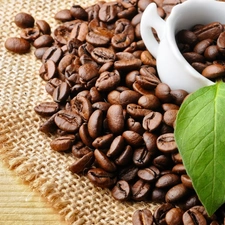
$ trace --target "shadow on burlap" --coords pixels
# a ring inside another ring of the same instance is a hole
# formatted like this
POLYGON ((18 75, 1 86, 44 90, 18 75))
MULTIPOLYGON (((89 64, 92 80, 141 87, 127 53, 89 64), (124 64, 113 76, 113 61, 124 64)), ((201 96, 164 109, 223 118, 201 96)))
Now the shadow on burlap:
POLYGON ((45 19, 51 26, 52 30, 58 25, 53 16, 61 9, 70 8, 72 4, 79 4, 83 6, 94 4, 94 1, 73 1, 59 0, 49 1, 1 0, 0 3, 1 12, 0 17, 0 29, 1 33, 0 38, 0 156, 3 161, 34 189, 38 191, 45 199, 51 203, 52 207, 56 208, 69 224, 132 224, 132 215, 135 210, 147 207, 153 210, 155 206, 150 204, 142 203, 121 203, 114 200, 111 196, 109 190, 94 187, 85 176, 80 176, 69 173, 68 166, 74 161, 73 157, 69 154, 53 152, 50 147, 51 137, 44 134, 38 131, 38 127, 43 121, 33 110, 34 106, 43 101, 50 100, 45 91, 44 84, 38 74, 41 62, 36 59, 33 53, 34 49, 30 53, 23 55, 14 54, 6 51, 4 47, 4 43, 7 37, 19 36, 20 31, 13 22, 14 16, 19 12, 27 12, 33 15, 35 19, 45 19))

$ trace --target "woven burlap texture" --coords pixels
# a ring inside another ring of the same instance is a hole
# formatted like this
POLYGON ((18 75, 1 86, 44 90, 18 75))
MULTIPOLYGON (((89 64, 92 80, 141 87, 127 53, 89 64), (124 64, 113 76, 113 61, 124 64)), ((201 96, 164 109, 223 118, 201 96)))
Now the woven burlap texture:
POLYGON ((121 203, 116 201, 112 198, 109 190, 94 187, 85 176, 80 176, 73 174, 68 170, 68 166, 75 160, 70 154, 64 154, 55 152, 51 149, 49 144, 52 138, 38 131, 38 127, 43 121, 34 111, 34 106, 43 101, 50 100, 49 96, 45 93, 44 83, 39 76, 38 71, 42 62, 36 60, 34 53, 34 49, 28 54, 20 55, 9 52, 4 48, 4 43, 7 37, 19 36, 20 30, 13 21, 15 15, 19 12, 27 12, 33 15, 35 19, 45 19, 51 26, 52 30, 58 25, 54 18, 55 13, 62 9, 69 8, 74 4, 79 4, 83 6, 87 6, 96 3, 92 1, 85 0, 81 1, 58 0, 50 1, 40 0, 34 1, 18 0, 0 0, 0 6, 1 10, 0 19, 0 94, 0 156, 12 170, 25 181, 29 183, 31 187, 39 192, 48 201, 56 208, 69 224, 132 224, 132 215, 135 210, 147 207, 152 210, 156 207, 152 204, 140 203, 121 203))

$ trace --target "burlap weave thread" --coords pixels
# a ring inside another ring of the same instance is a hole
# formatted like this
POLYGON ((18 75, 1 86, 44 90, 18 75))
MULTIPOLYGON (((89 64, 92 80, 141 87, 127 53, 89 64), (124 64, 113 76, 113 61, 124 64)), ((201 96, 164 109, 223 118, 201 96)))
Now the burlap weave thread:
POLYGON ((123 224, 127 225, 131 224, 132 215, 135 210, 147 207, 153 211, 155 205, 148 203, 121 203, 116 201, 112 198, 109 190, 94 187, 85 176, 72 175, 67 166, 75 160, 70 154, 54 152, 50 147, 51 137, 39 132, 38 128, 42 120, 33 110, 34 106, 43 101, 50 100, 49 96, 45 93, 44 83, 39 76, 38 72, 41 62, 35 59, 33 48, 30 53, 23 55, 19 55, 8 52, 4 47, 4 43, 7 37, 19 36, 20 29, 16 27, 13 21, 15 15, 19 12, 27 12, 33 15, 34 19, 45 19, 50 25, 53 31, 57 27, 57 22, 54 18, 55 13, 62 9, 69 8, 74 4, 79 4, 83 6, 93 5, 96 1, 80 0, 82 1, 56 0, 52 1, 38 0, 31 1, 19 0, 0 0, 0 7, 1 11, 0 16, 0 158, 25 181, 29 183, 31 187, 38 191, 61 215, 63 215, 68 223, 73 225, 110 224, 114 225, 123 224))

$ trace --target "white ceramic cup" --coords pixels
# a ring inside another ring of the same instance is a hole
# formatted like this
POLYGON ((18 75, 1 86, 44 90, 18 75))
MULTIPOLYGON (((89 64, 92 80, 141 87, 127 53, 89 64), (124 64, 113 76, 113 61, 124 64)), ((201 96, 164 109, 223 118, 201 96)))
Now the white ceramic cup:
POLYGON ((141 36, 149 52, 156 58, 157 64, 157 70, 161 81, 169 85, 171 89, 183 89, 190 93, 193 92, 202 87, 214 84, 214 83, 197 72, 184 58, 178 48, 176 43, 175 36, 177 32, 183 29, 188 29, 197 24, 207 24, 213 22, 219 22, 225 25, 225 3, 213 0, 188 0, 183 3, 175 6, 172 10, 170 15, 165 22, 157 13, 157 8, 155 3, 150 3, 143 13, 140 26, 141 36), (156 31, 160 41, 158 43, 153 34, 152 29, 153 27, 156 31))

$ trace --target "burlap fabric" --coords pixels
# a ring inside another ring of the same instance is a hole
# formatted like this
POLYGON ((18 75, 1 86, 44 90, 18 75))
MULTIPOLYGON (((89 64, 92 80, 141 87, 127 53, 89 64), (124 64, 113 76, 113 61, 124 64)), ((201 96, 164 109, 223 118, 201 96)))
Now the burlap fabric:
POLYGON ((38 131, 42 119, 35 113, 33 109, 35 105, 50 98, 45 92, 44 83, 38 74, 41 62, 36 59, 33 53, 34 49, 30 53, 23 55, 14 54, 7 51, 4 47, 4 43, 7 37, 12 36, 19 36, 20 29, 16 27, 13 21, 15 15, 19 12, 27 12, 33 15, 35 19, 45 19, 51 26, 52 30, 58 25, 53 16, 61 9, 69 8, 74 4, 79 4, 83 6, 94 4, 94 1, 82 0, 84 1, 54 0, 50 1, 40 0, 0 0, 0 7, 1 11, 0 16, 0 158, 6 162, 10 169, 13 169, 22 179, 26 181, 48 201, 64 216, 66 221, 70 224, 132 224, 132 215, 135 210, 147 207, 152 210, 155 206, 153 204, 139 203, 121 203, 116 201, 112 198, 109 190, 94 187, 86 177, 72 174, 68 169, 68 165, 75 160, 70 154, 64 154, 52 151, 49 144, 52 138, 38 131))

